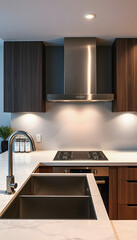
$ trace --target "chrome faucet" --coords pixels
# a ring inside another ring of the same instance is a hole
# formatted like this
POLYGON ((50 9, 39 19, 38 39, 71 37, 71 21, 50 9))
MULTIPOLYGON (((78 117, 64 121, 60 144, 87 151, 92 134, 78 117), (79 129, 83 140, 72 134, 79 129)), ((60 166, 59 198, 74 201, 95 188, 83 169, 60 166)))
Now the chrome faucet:
POLYGON ((16 184, 14 180, 13 169, 13 159, 12 154, 13 142, 14 138, 18 135, 23 135, 28 138, 28 139, 30 142, 31 147, 31 151, 35 151, 36 149, 34 141, 31 135, 28 133, 24 131, 19 130, 19 131, 14 132, 9 138, 8 143, 8 168, 7 185, 7 194, 11 194, 15 192, 15 188, 17 188, 17 182, 16 184))

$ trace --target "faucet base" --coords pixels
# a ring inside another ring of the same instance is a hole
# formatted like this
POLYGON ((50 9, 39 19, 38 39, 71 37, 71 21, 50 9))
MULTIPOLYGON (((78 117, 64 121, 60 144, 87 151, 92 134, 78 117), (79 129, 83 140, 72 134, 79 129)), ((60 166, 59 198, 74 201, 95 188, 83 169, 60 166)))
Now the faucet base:
POLYGON ((12 194, 16 191, 14 190, 17 186, 17 184, 16 184, 14 179, 14 175, 10 176, 7 176, 7 194, 12 194))
POLYGON ((8 154, 8 173, 9 175, 7 177, 7 194, 11 194, 15 192, 14 189, 17 188, 17 183, 14 182, 13 169, 13 162, 12 149, 13 141, 16 136, 20 134, 25 136, 26 137, 27 137, 30 142, 31 147, 31 151, 35 151, 36 150, 34 141, 31 135, 24 131, 19 130, 19 131, 14 132, 9 138, 8 143, 8 151, 9 149, 8 154))

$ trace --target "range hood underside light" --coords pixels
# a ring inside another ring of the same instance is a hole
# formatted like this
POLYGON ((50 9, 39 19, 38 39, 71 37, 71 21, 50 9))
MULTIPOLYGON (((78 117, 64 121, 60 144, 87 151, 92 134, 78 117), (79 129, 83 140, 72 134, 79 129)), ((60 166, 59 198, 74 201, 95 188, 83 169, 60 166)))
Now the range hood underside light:
POLYGON ((114 100, 114 95, 112 94, 97 94, 81 95, 72 95, 56 94, 48 94, 47 96, 47 100, 50 102, 87 102, 88 103, 93 102, 105 102, 114 100))

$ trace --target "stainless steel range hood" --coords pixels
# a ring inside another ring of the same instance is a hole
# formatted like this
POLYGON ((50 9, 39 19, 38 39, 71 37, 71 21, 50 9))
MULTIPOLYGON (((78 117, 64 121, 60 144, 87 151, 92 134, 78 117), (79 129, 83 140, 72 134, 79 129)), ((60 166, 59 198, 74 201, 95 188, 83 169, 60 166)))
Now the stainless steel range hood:
POLYGON ((64 41, 64 94, 48 94, 47 97, 48 101, 55 102, 82 102, 103 101, 111 101, 115 98, 113 94, 101 94, 97 93, 96 69, 96 38, 65 38, 64 41))

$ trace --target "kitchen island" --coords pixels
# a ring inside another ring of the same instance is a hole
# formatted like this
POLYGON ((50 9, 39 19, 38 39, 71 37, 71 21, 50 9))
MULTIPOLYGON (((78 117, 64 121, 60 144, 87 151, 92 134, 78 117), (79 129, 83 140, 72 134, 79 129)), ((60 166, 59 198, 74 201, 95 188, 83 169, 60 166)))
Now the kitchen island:
MULTIPOLYGON (((0 219, 0 226, 1 240, 6 239, 15 239, 19 237, 21 239, 30 239, 30 236, 33 236, 33 239, 73 239, 95 239, 93 240, 100 239, 117 239, 111 224, 105 212, 102 213, 102 206, 98 212, 103 216, 98 220, 4 220, 0 219)), ((36 151, 38 152, 27 153, 23 153, 13 154, 14 164, 13 168, 14 170, 15 180, 18 184, 17 192, 20 188, 24 182, 37 167, 40 162, 52 166, 56 165, 61 166, 71 164, 69 165, 82 166, 128 166, 137 166, 137 152, 133 152, 109 151, 103 151, 109 160, 110 161, 81 161, 65 162, 65 163, 58 161, 53 162, 53 159, 57 151, 36 151)), ((16 194, 12 195, 5 195, 6 185, 6 177, 8 170, 8 156, 7 152, 0 155, 0 212, 2 213, 7 204, 14 198, 16 194)))

